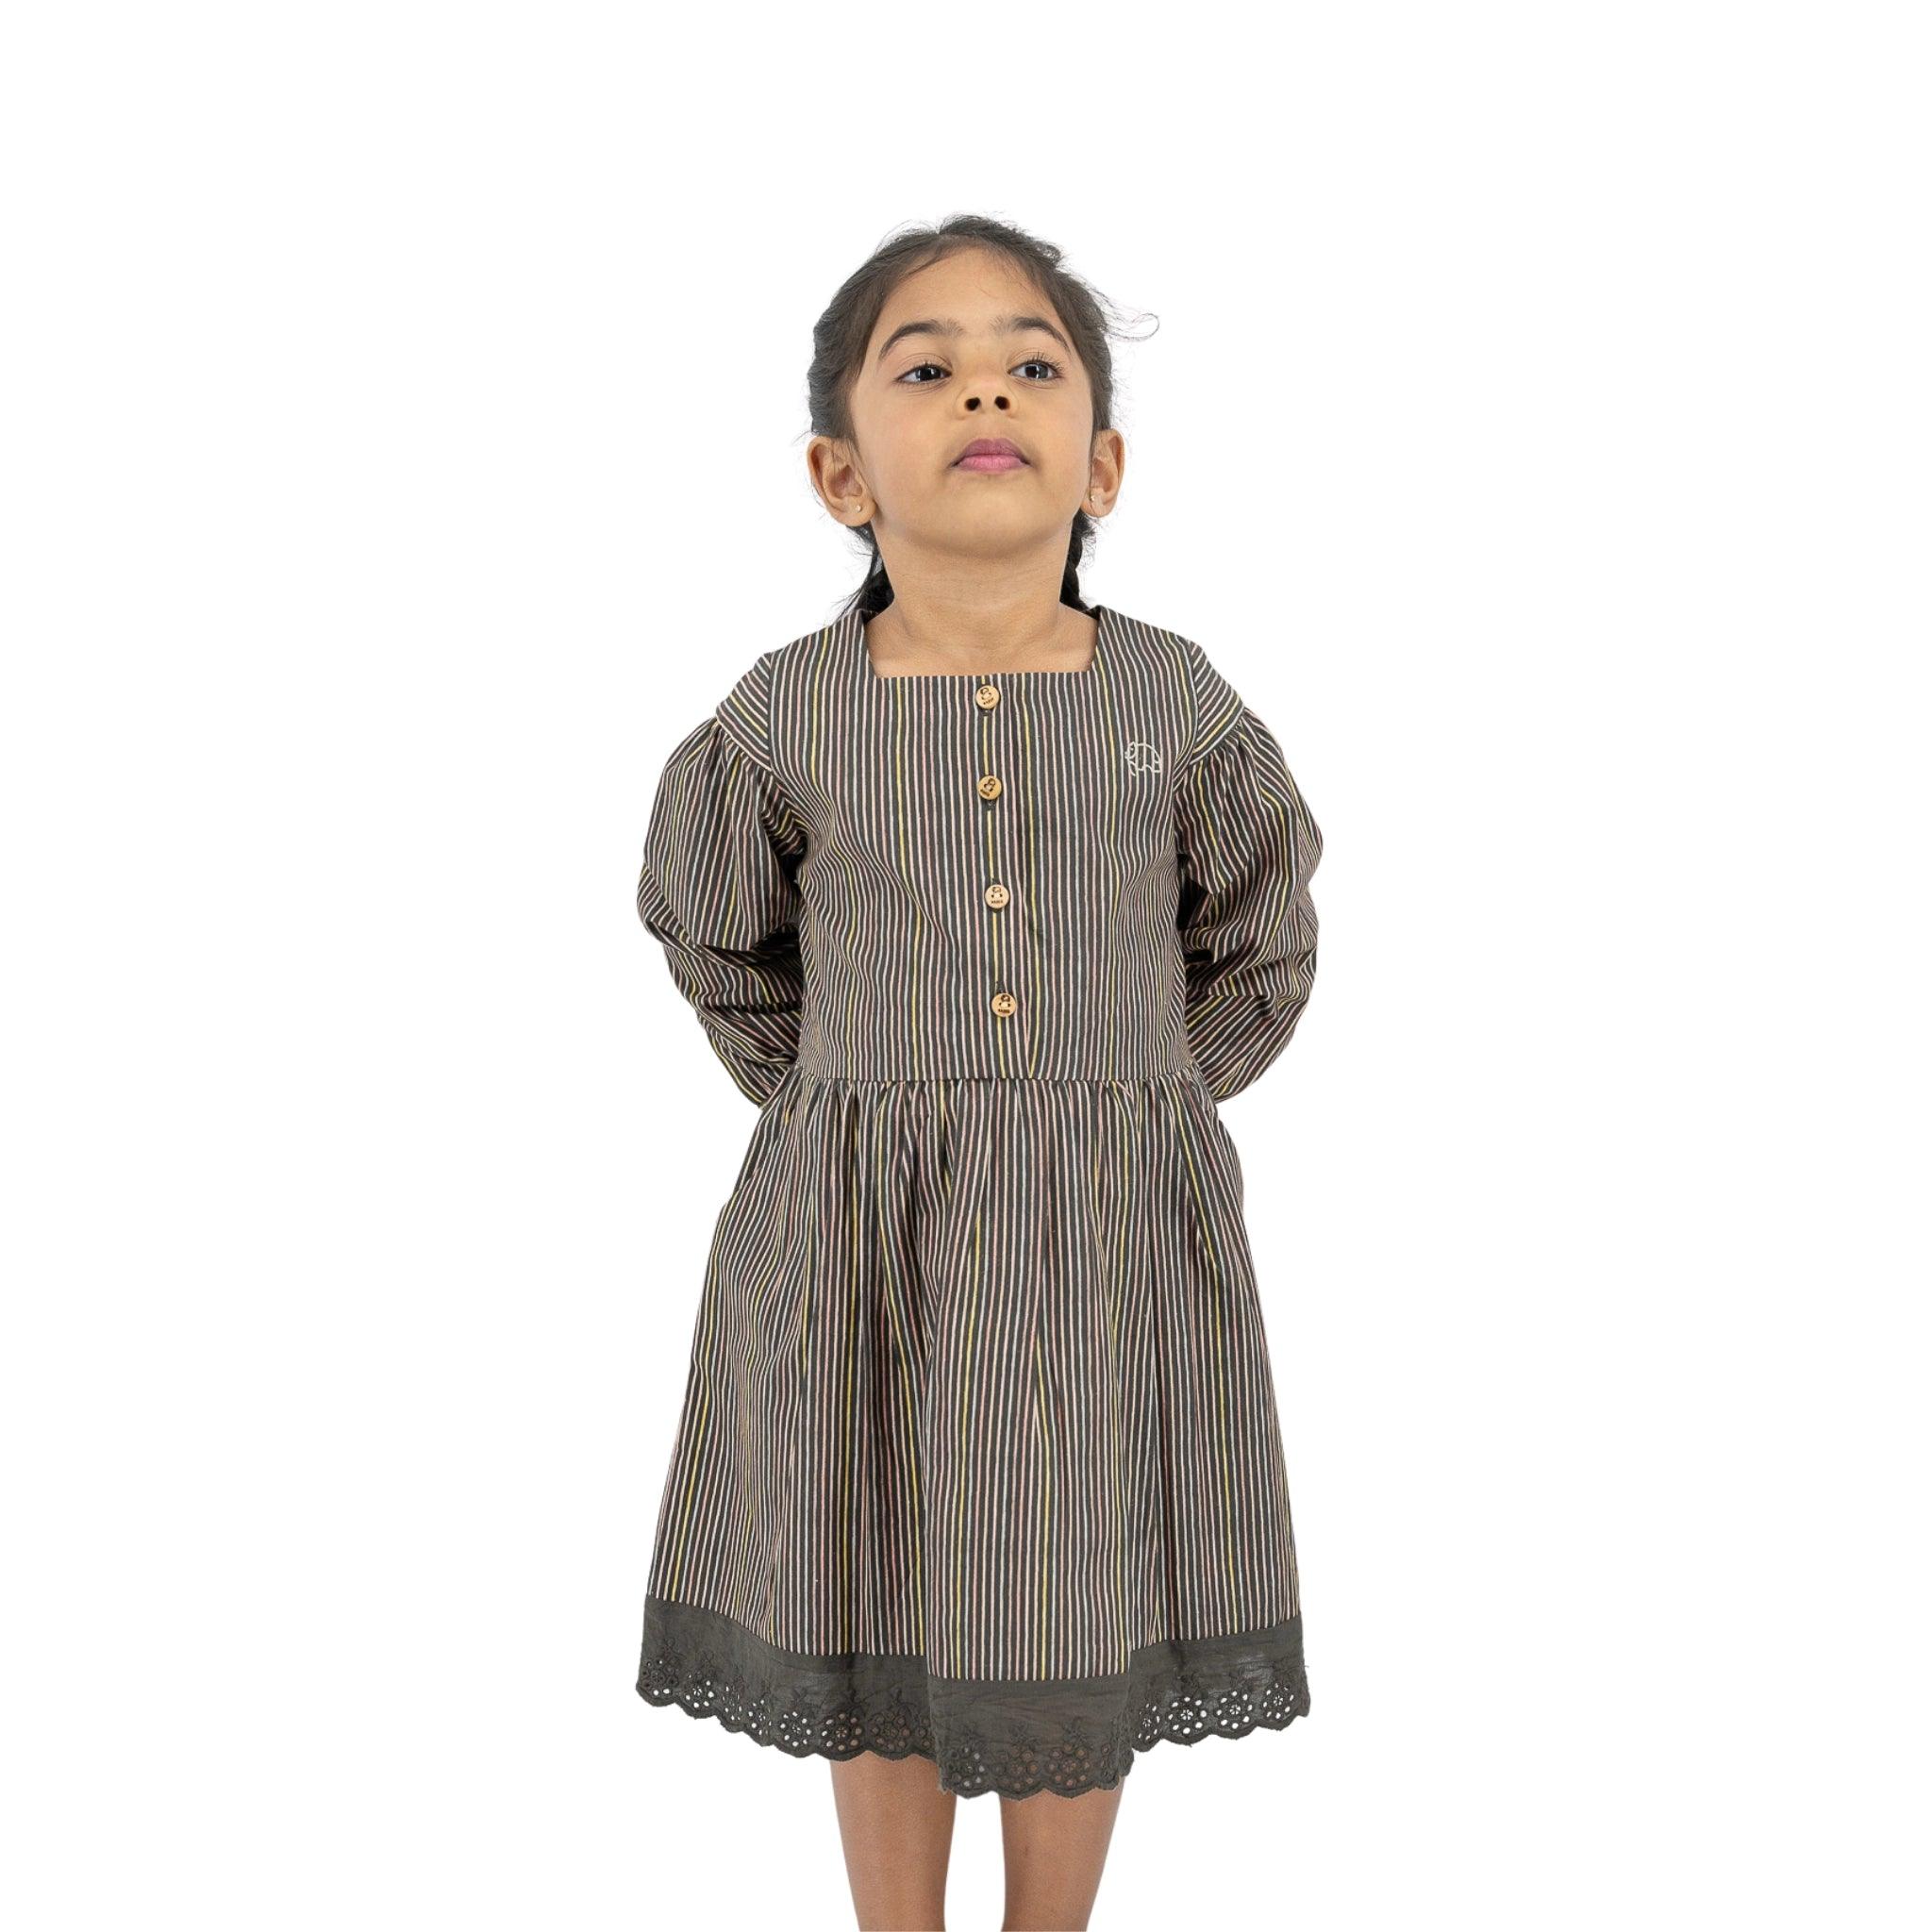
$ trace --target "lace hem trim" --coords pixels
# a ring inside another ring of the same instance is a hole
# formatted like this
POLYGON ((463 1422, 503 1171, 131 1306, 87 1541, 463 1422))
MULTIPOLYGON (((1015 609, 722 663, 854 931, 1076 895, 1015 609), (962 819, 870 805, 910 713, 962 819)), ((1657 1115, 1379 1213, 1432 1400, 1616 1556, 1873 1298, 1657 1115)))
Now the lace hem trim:
POLYGON ((1067 1797, 1120 1784, 1141 1754, 1165 1741, 1191 1745, 1208 1736, 1240 1738, 1258 1728, 1281 1729, 1309 1709, 1299 1615, 1259 1632, 1158 1643, 1136 1652, 1126 1672, 1075 1680, 964 1680, 932 1676, 920 1656, 812 1656, 782 1650, 717 1611, 649 1598, 637 1690, 652 1706, 674 1706, 791 1756, 846 1759, 867 1750, 894 1760, 917 1754, 935 1762, 941 1789, 969 1797, 994 1791, 1017 1799, 1048 1790, 1067 1797))

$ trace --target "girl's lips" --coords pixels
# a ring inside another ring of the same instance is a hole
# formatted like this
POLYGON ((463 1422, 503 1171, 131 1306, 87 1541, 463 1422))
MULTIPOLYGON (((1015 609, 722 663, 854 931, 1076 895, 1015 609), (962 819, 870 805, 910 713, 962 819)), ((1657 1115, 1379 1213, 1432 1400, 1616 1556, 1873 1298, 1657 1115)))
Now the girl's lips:
POLYGON ((954 466, 975 471, 1004 471, 1024 466, 1024 459, 1015 455, 1005 453, 987 453, 964 456, 954 466))

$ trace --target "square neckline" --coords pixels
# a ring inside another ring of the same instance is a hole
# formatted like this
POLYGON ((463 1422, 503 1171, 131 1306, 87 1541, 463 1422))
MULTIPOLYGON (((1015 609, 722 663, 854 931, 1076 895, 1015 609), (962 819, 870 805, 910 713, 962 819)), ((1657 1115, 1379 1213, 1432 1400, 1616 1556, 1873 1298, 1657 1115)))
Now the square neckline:
POLYGON ((860 669, 869 682, 881 686, 902 683, 940 684, 968 682, 977 684, 1012 679, 1051 678, 1075 680, 1092 677, 1108 644, 1112 610, 1102 603, 1090 607, 1096 623, 1096 633, 1088 663, 1076 670, 1039 669, 1017 669, 967 672, 881 674, 873 662, 867 639, 867 618, 857 608, 847 614, 847 625, 858 652, 860 669))

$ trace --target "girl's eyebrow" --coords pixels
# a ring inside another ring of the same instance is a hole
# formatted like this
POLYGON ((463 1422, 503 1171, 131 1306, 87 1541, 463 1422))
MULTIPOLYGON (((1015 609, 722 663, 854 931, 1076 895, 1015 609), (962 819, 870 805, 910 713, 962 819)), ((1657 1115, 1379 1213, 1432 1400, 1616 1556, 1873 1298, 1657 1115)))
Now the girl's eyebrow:
MULTIPOLYGON (((879 348, 875 360, 882 360, 890 349, 902 339, 913 335, 928 335, 950 339, 963 335, 964 329, 957 320, 932 318, 902 324, 889 335, 879 348)), ((1015 334, 1030 329, 1042 331, 1053 337, 1070 356, 1074 353, 1072 346, 1060 330, 1049 320, 1039 315, 1016 314, 995 319, 992 326, 997 333, 1015 334)))

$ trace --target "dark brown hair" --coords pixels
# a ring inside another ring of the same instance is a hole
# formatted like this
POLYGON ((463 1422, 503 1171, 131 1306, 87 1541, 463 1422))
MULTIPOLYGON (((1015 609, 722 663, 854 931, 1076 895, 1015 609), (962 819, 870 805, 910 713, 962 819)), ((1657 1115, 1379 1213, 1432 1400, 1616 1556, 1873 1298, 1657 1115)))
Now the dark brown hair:
MULTIPOLYGON (((1115 390, 1109 336, 1113 334, 1097 291, 1061 266, 1062 250, 994 218, 960 213, 935 225, 912 226, 891 237, 843 282, 815 325, 808 387, 811 433, 854 441, 848 393, 882 309, 898 285, 909 275, 962 250, 978 247, 997 255, 1032 281, 1061 319, 1089 378, 1094 410, 1090 436, 1111 427, 1115 390)), ((869 617, 891 603, 893 592, 870 522, 858 529, 871 557, 867 575, 843 608, 869 617)), ((1086 612, 1079 591, 1078 567, 1096 526, 1082 508, 1074 516, 1060 601, 1086 612)))

